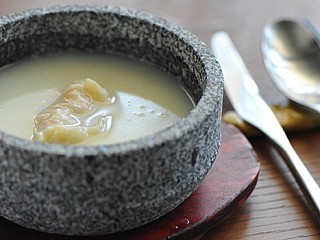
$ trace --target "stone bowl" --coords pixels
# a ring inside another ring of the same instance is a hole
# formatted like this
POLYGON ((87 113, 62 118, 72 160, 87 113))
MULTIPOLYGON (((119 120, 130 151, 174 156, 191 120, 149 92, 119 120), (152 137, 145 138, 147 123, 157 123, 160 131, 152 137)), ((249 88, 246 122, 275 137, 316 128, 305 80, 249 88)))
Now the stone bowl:
POLYGON ((221 120, 223 85, 222 71, 217 61, 207 46, 191 33, 181 27, 147 13, 111 6, 56 6, 31 10, 6 16, 0 18, 0 66, 6 65, 28 56, 44 54, 50 52, 74 50, 122 55, 155 66, 172 75, 187 88, 196 104, 193 110, 187 116, 171 126, 157 133, 135 140, 107 146, 71 146, 43 144, 22 139, 0 131, 0 215, 20 225, 45 232, 68 235, 94 235, 112 233, 131 229, 152 221, 167 213, 179 205, 198 187, 215 160, 220 146, 221 132, 220 128, 221 120))

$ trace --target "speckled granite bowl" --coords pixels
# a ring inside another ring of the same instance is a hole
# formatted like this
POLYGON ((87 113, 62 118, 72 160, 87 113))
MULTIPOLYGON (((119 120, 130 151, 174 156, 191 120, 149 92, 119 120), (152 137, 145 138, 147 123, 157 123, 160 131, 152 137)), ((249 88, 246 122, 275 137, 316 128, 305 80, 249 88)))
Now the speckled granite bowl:
POLYGON ((102 53, 114 53, 127 56, 156 66, 173 75, 189 90, 197 105, 189 115, 170 127, 156 134, 136 140, 109 146, 85 147, 42 144, 20 139, 4 133, 0 131, 0 214, 14 222, 32 229, 53 233, 72 235, 90 235, 110 233, 130 229, 147 223, 167 213, 187 198, 199 185, 217 156, 220 144, 220 130, 223 83, 221 70, 218 63, 207 46, 189 32, 180 27, 146 13, 115 7, 73 6, 60 6, 27 11, 0 18, 0 66, 6 65, 27 56, 49 52, 74 49, 102 53))

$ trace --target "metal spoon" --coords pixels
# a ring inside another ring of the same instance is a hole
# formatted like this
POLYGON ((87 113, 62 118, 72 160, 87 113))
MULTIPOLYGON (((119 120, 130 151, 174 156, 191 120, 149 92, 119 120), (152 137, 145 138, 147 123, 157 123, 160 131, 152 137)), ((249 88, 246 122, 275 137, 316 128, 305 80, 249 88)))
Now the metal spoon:
POLYGON ((265 27, 262 38, 261 47, 263 58, 266 68, 272 80, 282 93, 299 106, 312 112, 320 113, 320 47, 319 34, 313 25, 308 21, 281 20, 270 24, 265 27))

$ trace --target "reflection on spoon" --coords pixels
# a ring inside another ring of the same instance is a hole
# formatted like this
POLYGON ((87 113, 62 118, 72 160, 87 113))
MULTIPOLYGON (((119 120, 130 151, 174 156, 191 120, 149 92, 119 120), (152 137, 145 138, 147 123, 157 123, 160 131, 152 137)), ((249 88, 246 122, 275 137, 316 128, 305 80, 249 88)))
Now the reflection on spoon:
POLYGON ((320 113, 320 55, 319 34, 313 25, 308 21, 280 20, 266 26, 264 30, 261 44, 261 48, 264 62, 269 75, 281 92, 294 102, 305 109, 313 112, 320 113))

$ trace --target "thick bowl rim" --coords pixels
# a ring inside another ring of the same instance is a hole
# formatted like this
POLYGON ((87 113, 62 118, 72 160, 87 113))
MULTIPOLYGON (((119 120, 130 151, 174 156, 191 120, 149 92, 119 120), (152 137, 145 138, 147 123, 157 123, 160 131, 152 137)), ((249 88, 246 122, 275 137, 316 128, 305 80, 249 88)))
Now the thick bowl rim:
POLYGON ((105 155, 121 155, 142 149, 150 148, 161 145, 165 142, 170 141, 174 141, 197 128, 213 112, 211 108, 217 107, 215 93, 218 95, 218 90, 222 91, 223 81, 221 68, 214 55, 207 45, 192 33, 183 27, 149 13, 128 8, 111 6, 83 5, 57 5, 32 9, 0 17, 0 29, 6 24, 34 16, 39 16, 54 13, 92 11, 119 14, 131 18, 137 18, 153 25, 164 28, 174 34, 176 38, 181 40, 187 45, 192 48, 203 65, 206 79, 206 83, 204 87, 202 96, 187 116, 166 128, 156 133, 139 138, 119 143, 107 145, 87 146, 79 145, 75 146, 34 142, 30 140, 24 139, 18 137, 0 130, 0 143, 5 145, 23 150, 57 155, 76 156, 89 156, 102 154, 105 155))

